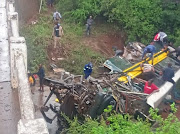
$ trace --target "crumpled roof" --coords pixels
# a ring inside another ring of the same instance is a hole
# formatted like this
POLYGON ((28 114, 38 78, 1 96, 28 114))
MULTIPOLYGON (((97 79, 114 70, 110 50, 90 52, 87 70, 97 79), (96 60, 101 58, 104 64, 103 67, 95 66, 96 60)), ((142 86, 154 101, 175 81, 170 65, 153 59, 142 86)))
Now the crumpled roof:
POLYGON ((130 61, 140 61, 142 56, 143 50, 145 47, 145 45, 141 43, 137 42, 130 42, 124 49, 124 53, 122 57, 118 56, 113 57, 105 61, 104 66, 110 69, 112 71, 109 73, 117 72, 121 72, 126 69, 132 66, 132 63, 128 62, 130 61))
POLYGON ((123 57, 129 61, 136 61, 136 62, 140 61, 143 53, 143 50, 146 46, 143 44, 139 42, 129 42, 127 46, 125 47, 124 48, 124 52, 123 57))

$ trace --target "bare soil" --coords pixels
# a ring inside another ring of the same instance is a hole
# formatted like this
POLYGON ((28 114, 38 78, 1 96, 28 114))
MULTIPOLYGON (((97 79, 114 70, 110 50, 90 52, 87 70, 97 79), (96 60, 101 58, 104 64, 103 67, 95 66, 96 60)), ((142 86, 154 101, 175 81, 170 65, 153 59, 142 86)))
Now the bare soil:
MULTIPOLYGON (((80 41, 85 45, 91 48, 95 51, 100 53, 106 57, 106 58, 111 57, 115 54, 114 53, 112 47, 115 46, 119 49, 123 50, 124 44, 124 39, 120 34, 116 33, 106 33, 104 34, 103 34, 96 36, 82 37, 82 39, 80 41)), ((53 47, 53 38, 49 43, 48 47, 47 48, 47 53, 50 61, 56 61, 58 59, 63 58, 67 58, 72 48, 71 49, 71 45, 68 45, 58 44, 56 48, 53 47)))
MULTIPOLYGON (((164 119, 168 117, 168 116, 171 112, 171 109, 170 104, 167 104, 161 103, 160 106, 161 104, 160 109, 162 109, 161 115, 164 119)), ((178 119, 180 120, 180 104, 176 104, 175 106, 177 109, 177 110, 176 114, 175 114, 178 119)))
POLYGON ((123 50, 124 48, 125 39, 124 38, 120 33, 113 33, 109 32, 109 33, 102 34, 95 37, 87 37, 83 39, 83 43, 88 46, 92 48, 94 50, 101 53, 107 57, 110 57, 114 55, 113 49, 112 48, 113 46, 117 46, 118 49, 123 50))

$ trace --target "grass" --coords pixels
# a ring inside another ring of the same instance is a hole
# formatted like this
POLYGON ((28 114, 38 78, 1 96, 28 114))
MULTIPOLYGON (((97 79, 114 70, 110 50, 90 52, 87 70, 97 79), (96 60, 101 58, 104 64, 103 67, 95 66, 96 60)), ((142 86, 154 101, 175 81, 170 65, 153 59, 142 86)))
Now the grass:
MULTIPOLYGON (((99 65, 105 61, 105 58, 99 53, 86 46, 81 42, 85 26, 80 25, 78 24, 68 23, 64 21, 60 24, 63 26, 65 36, 62 38, 61 42, 64 47, 68 49, 65 50, 68 51, 68 56, 65 60, 58 63, 56 64, 60 67, 63 67, 65 70, 75 74, 83 74, 83 69, 84 65, 91 61, 93 63, 94 67, 94 72, 98 72, 96 71, 99 65)), ((48 64, 49 60, 47 52, 47 47, 51 40, 52 28, 53 27, 52 18, 51 14, 47 16, 46 12, 41 15, 40 15, 38 19, 38 23, 37 23, 33 25, 29 25, 22 27, 20 31, 21 35, 25 37, 26 38, 28 54, 28 69, 32 72, 36 72, 39 64, 43 64, 47 71, 47 68, 49 68, 48 64)))
POLYGON ((21 28, 20 31, 21 35, 25 37, 27 46, 28 54, 28 70, 32 71, 30 72, 35 72, 37 69, 39 64, 46 64, 48 59, 47 54, 46 48, 50 39, 52 31, 50 19, 50 16, 46 16, 41 15, 39 18, 38 23, 37 23, 34 25, 28 25, 21 28))
POLYGON ((92 49, 85 46, 81 44, 76 47, 75 47, 73 51, 71 51, 71 54, 64 62, 60 63, 63 68, 65 68, 65 70, 69 71, 75 74, 83 74, 83 69, 84 65, 90 62, 92 62, 94 66, 94 75, 96 74, 98 67, 105 59, 102 55, 92 50, 92 49))
POLYGON ((59 62, 58 66, 63 67, 65 70, 75 74, 83 74, 83 69, 84 65, 90 62, 92 62, 94 66, 94 76, 96 73, 99 65, 105 61, 105 57, 101 54, 95 51, 86 45, 82 43, 82 38, 84 34, 84 29, 85 27, 78 24, 66 23, 62 23, 65 35, 62 39, 62 43, 65 47, 66 48, 70 48, 69 56, 63 62, 59 62))

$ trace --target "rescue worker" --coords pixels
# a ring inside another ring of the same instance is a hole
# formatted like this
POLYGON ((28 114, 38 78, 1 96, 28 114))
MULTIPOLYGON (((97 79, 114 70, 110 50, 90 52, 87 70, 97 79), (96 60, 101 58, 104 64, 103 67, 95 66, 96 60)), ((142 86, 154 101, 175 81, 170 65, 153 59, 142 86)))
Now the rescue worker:
POLYGON ((43 83, 45 75, 45 72, 43 66, 42 68, 42 64, 40 64, 39 67, 39 69, 37 73, 36 74, 38 75, 39 79, 40 87, 39 91, 44 92, 44 88, 43 83))
POLYGON ((115 57, 118 56, 122 56, 123 55, 123 51, 116 48, 118 47, 114 46, 113 45, 113 49, 115 53, 115 57))
POLYGON ((160 32, 156 34, 154 38, 154 41, 161 41, 163 43, 168 43, 168 39, 167 34, 163 32, 160 32))
POLYGON ((86 29, 86 34, 88 37, 91 33, 91 27, 93 23, 93 20, 91 15, 87 20, 86 29))
POLYGON ((144 93, 149 94, 151 94, 155 92, 159 91, 157 86, 153 83, 153 79, 151 79, 145 82, 144 90, 144 93))
POLYGON ((57 44, 58 43, 59 43, 61 37, 64 35, 62 26, 57 22, 55 22, 55 25, 53 29, 52 37, 54 37, 54 48, 56 48, 57 44))
POLYGON ((54 0, 47 0, 47 3, 50 9, 51 8, 53 7, 54 0))
POLYGON ((168 81, 172 83, 173 84, 175 84, 175 82, 172 78, 174 77, 174 70, 172 68, 172 64, 170 63, 169 62, 168 67, 165 68, 161 73, 163 81, 168 81))
POLYGON ((144 83, 145 83, 144 88, 144 93, 149 94, 153 94, 151 93, 158 92, 159 91, 157 86, 153 83, 153 79, 151 79, 147 81, 141 79, 137 79, 140 81, 144 83))
POLYGON ((143 79, 147 81, 154 78, 155 77, 154 70, 155 72, 154 67, 153 65, 144 63, 145 64, 141 64, 140 66, 143 72, 142 75, 143 79))
POLYGON ((171 78, 173 78, 175 73, 174 72, 173 67, 172 69, 172 64, 170 63, 169 62, 168 67, 165 68, 161 73, 163 81, 166 82, 167 81, 172 83, 173 85, 172 90, 172 94, 176 100, 178 97, 178 91, 176 89, 176 84, 174 80, 171 78))
POLYGON ((91 62, 90 62, 84 66, 84 70, 85 78, 86 79, 91 75, 93 68, 93 66, 91 62))
POLYGON ((31 93, 34 94, 34 87, 32 86, 35 86, 35 77, 34 79, 33 74, 28 71, 28 79, 31 89, 31 93))
POLYGON ((180 46, 179 46, 173 51, 169 53, 176 53, 176 57, 177 59, 180 55, 180 46))
POLYGON ((180 55, 180 46, 179 46, 175 49, 176 53, 176 54, 177 59, 180 55))
POLYGON ((156 47, 154 45, 150 44, 151 45, 146 46, 143 52, 142 57, 142 61, 144 59, 144 55, 145 57, 147 53, 148 53, 152 54, 150 56, 150 60, 153 56, 153 55, 156 51, 156 47))
POLYGON ((62 17, 60 13, 56 10, 55 11, 53 14, 53 21, 56 22, 60 22, 60 19, 62 19, 62 17))

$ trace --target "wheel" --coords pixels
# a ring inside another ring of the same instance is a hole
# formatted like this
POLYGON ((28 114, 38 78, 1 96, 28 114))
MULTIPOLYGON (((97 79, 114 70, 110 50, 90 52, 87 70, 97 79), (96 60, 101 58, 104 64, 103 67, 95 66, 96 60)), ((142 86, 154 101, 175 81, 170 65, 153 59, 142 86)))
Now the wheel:
POLYGON ((97 112, 98 115, 100 115, 105 111, 103 110, 109 106, 109 105, 113 105, 113 109, 115 107, 116 103, 115 98, 114 100, 113 96, 109 95, 110 96, 105 97, 99 108, 97 112))

